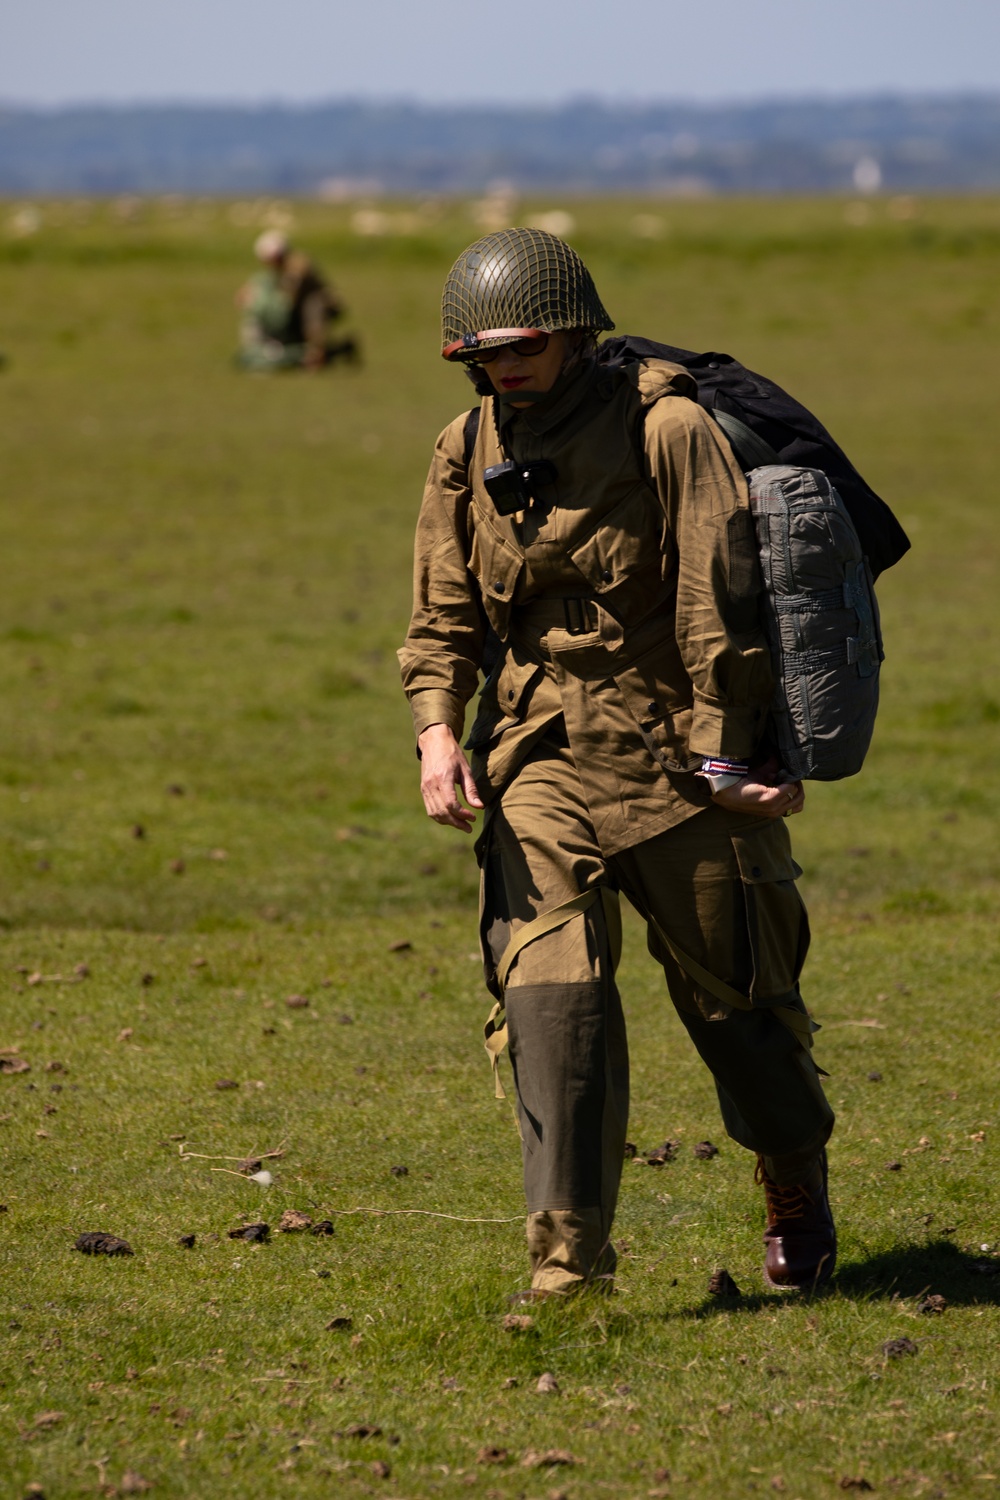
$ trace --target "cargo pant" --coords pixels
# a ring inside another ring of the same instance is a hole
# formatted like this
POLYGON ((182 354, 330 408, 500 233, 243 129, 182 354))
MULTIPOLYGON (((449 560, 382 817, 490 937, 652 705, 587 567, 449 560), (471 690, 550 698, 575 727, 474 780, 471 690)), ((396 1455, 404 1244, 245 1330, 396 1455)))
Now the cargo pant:
MULTIPOLYGON (((736 1142, 763 1156, 768 1174, 782 1186, 804 1179, 832 1130, 834 1118, 808 1051, 809 1024, 797 985, 809 941, 785 823, 730 813, 714 804, 670 830, 609 859, 598 846, 571 753, 556 734, 538 744, 488 814, 479 848, 482 871, 482 936, 488 983, 498 993, 497 969, 528 924, 583 895, 619 889, 646 921, 649 949, 663 967, 671 1000, 715 1081, 725 1129, 736 1142), (730 1006, 692 978, 675 954, 750 1000, 753 1008, 730 1006)), ((568 1291, 612 1277, 616 1261, 610 1237, 624 1155, 629 1090, 626 1027, 614 974, 613 904, 597 899, 518 948, 505 975, 503 998, 522 1145, 532 1286, 539 1291, 568 1291)))

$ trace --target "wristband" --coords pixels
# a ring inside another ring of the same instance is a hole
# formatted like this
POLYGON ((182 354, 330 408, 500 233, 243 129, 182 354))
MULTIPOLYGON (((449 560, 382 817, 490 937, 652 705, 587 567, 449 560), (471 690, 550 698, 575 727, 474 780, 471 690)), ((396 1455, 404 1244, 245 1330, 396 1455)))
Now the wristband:
POLYGON ((713 795, 737 783, 748 775, 749 769, 747 762, 729 760, 719 757, 705 757, 701 768, 696 774, 707 781, 713 795))

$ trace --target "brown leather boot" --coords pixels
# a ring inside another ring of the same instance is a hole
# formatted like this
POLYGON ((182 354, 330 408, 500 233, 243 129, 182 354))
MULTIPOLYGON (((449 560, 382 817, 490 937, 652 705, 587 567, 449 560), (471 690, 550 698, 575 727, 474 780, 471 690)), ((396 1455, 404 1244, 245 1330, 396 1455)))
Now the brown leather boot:
POLYGON ((780 1187, 767 1174, 762 1157, 758 1157, 755 1179, 765 1189, 766 1211, 764 1281, 774 1290, 810 1290, 825 1283, 832 1275, 836 1260, 836 1232, 827 1192, 827 1156, 823 1150, 807 1180, 794 1186, 780 1187))

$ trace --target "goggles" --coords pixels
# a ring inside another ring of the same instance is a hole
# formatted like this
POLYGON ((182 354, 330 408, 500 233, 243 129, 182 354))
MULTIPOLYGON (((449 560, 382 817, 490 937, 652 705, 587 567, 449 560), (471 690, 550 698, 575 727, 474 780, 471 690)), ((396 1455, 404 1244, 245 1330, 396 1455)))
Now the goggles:
POLYGON ((445 360, 476 364, 486 364, 495 359, 503 349, 511 349, 518 355, 530 357, 541 354, 547 346, 550 336, 549 332, 531 328, 503 328, 467 334, 445 347, 441 354, 445 360), (486 348, 479 347, 484 341, 503 340, 502 344, 486 348))

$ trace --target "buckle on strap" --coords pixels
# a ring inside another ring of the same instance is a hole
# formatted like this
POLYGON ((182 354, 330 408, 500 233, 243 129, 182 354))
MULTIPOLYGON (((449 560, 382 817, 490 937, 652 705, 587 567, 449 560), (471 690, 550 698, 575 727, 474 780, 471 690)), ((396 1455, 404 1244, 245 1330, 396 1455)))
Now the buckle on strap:
POLYGON ((596 627, 591 622, 591 602, 588 598, 576 597, 567 597, 562 600, 564 610, 565 628, 568 634, 575 636, 587 633, 596 627))

